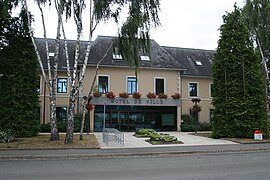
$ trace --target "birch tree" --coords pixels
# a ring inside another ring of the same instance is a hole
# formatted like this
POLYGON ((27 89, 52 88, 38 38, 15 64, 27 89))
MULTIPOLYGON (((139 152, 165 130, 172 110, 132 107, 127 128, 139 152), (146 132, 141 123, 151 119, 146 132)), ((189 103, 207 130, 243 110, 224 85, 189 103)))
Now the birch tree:
MULTIPOLYGON (((259 50, 261 58, 261 64, 265 77, 265 97, 266 105, 265 122, 265 126, 268 132, 269 129, 268 120, 269 111, 270 113, 269 106, 269 93, 270 89, 269 78, 269 70, 270 48, 270 1, 268 0, 247 0, 245 5, 243 9, 243 16, 248 26, 251 31, 251 34, 256 45, 257 45, 257 49, 259 50)), ((267 133, 266 132, 267 139, 269 134, 267 133)))
MULTIPOLYGON (((133 0, 122 0, 118 1, 112 0, 105 0, 93 1, 91 0, 89 5, 90 9, 90 18, 89 39, 81 74, 80 79, 76 86, 74 85, 71 92, 75 92, 73 97, 71 94, 70 99, 67 129, 65 143, 69 143, 73 142, 73 130, 74 120, 73 122, 74 111, 75 97, 78 92, 78 87, 80 87, 84 79, 84 76, 89 56, 91 46, 91 42, 94 30, 101 21, 112 19, 117 23, 119 23, 119 18, 122 11, 126 8, 130 9, 129 10, 126 20, 121 26, 118 34, 119 38, 118 44, 122 55, 128 61, 130 65, 138 67, 140 65, 138 64, 139 60, 138 57, 139 51, 143 50, 149 53, 150 45, 149 31, 151 27, 157 27, 159 24, 158 12, 160 4, 159 5, 159 0, 153 0, 147 1, 141 0, 137 1, 133 0)), ((94 85, 94 83, 92 83, 87 99, 84 104, 83 117, 85 117, 85 104, 90 101, 89 99, 91 95, 94 85)), ((99 65, 103 58, 102 58, 97 65, 96 72, 97 75, 99 65)), ((84 123, 82 120, 82 125, 84 123)), ((82 135, 82 129, 81 132, 82 135)))
MULTIPOLYGON (((32 30, 31 33, 32 41, 34 45, 43 76, 49 89, 50 95, 50 107, 51 114, 50 118, 51 122, 51 140, 58 140, 58 134, 56 116, 56 87, 58 64, 60 37, 61 33, 64 37, 67 67, 67 74, 69 78, 70 89, 69 90, 69 101, 67 125, 67 129, 65 143, 72 143, 73 139, 75 104, 76 98, 78 96, 79 88, 82 86, 91 48, 91 43, 94 31, 101 21, 105 21, 112 20, 119 25, 119 40, 118 42, 122 56, 132 65, 138 67, 139 63, 138 54, 141 50, 149 52, 150 44, 149 32, 152 27, 157 27, 159 23, 158 13, 160 5, 159 0, 91 0, 87 1, 81 0, 35 0, 36 3, 39 8, 42 19, 47 58, 48 73, 45 72, 35 41, 32 30), (46 27, 43 12, 42 5, 51 5, 49 4, 54 3, 58 21, 55 48, 55 56, 52 62, 49 57, 48 44, 46 32, 46 27), (68 50, 66 45, 65 28, 63 24, 63 15, 69 20, 73 19, 76 25, 77 33, 73 67, 71 68, 69 63, 68 50), (83 13, 89 7, 89 18, 88 41, 86 49, 83 55, 80 52, 80 43, 82 33, 83 13), (129 9, 125 20, 122 24, 119 22, 120 14, 124 12, 125 9, 129 9), (78 66, 79 56, 84 56, 82 66, 78 66), (80 67, 80 77, 78 79, 77 75, 80 67)), ((28 12, 27 0, 24 0, 24 4, 28 12)), ((31 25, 29 16, 29 25, 31 25)))

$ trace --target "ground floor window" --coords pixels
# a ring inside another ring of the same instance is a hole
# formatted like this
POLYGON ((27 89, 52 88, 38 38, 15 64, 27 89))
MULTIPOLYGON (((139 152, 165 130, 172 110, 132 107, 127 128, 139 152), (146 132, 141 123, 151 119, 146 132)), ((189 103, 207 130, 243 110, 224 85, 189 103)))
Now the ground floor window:
MULTIPOLYGON (((157 131, 177 131, 177 107, 167 107, 133 106, 106 106, 105 117, 105 128, 115 128, 121 131, 134 131, 139 129, 148 128, 154 129, 157 131)), ((104 106, 100 105, 95 105, 94 126, 94 131, 102 131, 104 122, 104 106)))
POLYGON ((67 107, 56 107, 56 117, 58 122, 66 122, 67 118, 67 107))

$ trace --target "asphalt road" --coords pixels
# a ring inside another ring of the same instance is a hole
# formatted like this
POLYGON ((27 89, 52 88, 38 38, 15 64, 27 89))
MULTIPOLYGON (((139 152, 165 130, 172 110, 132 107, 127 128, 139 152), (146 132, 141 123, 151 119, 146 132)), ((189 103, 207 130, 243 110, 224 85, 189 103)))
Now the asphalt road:
POLYGON ((98 180, 119 180, 123 179, 127 180, 131 179, 162 180, 168 180, 172 179, 183 180, 239 180, 270 180, 270 152, 245 152, 245 153, 202 155, 185 155, 165 157, 138 157, 116 158, 96 158, 82 159, 32 160, 18 160, 0 161, 0 179, 3 180, 43 180, 47 179, 54 180, 60 179, 71 180, 89 179, 98 180))

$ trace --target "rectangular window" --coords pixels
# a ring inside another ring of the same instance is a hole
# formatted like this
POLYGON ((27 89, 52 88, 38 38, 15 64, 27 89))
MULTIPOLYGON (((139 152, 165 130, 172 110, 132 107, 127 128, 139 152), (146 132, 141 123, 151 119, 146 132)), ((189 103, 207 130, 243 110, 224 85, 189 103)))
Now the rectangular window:
POLYGON ((139 57, 142 59, 140 60, 145 61, 150 61, 150 57, 146 55, 143 55, 139 57))
POLYGON ((211 82, 209 89, 210 93, 210 97, 213 97, 213 84, 211 82))
POLYGON ((155 81, 155 92, 157 95, 161 93, 164 93, 165 91, 165 86, 164 79, 158 78, 156 78, 155 81))
POLYGON ((67 107, 56 107, 56 117, 58 122, 66 122, 67 118, 67 107))
POLYGON ((109 91, 108 88, 109 83, 108 82, 108 78, 109 80, 108 76, 99 76, 98 79, 98 90, 99 92, 104 94, 108 92, 109 91))
POLYGON ((137 84, 136 77, 128 77, 127 80, 127 93, 130 94, 134 94, 132 93, 137 92, 137 84))
POLYGON ((115 47, 113 50, 113 59, 118 60, 122 60, 122 57, 119 51, 119 48, 115 47))
POLYGON ((67 93, 67 78, 58 78, 57 81, 57 93, 67 93))
POLYGON ((189 83, 189 96, 192 97, 197 97, 198 95, 198 93, 197 90, 198 92, 197 87, 197 83, 189 83))

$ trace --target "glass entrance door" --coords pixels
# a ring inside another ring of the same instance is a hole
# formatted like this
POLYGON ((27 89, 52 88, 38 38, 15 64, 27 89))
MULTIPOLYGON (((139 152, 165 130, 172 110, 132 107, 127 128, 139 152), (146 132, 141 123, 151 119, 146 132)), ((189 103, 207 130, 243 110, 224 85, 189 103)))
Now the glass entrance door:
POLYGON ((129 117, 128 112, 114 111, 111 113, 111 117, 112 127, 117 129, 121 131, 129 131, 129 117))

